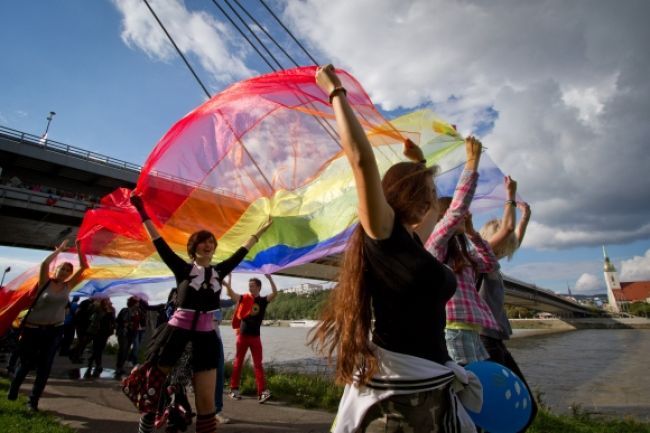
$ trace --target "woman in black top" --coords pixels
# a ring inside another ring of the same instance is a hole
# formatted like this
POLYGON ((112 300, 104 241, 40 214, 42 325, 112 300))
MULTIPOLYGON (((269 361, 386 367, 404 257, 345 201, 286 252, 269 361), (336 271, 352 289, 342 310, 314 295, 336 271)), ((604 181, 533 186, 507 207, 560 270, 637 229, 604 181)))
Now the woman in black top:
MULTIPOLYGON (((270 219, 243 245, 229 258, 215 265, 210 265, 217 246, 217 240, 211 232, 203 230, 193 233, 187 243, 188 255, 194 262, 188 263, 174 253, 160 235, 146 212, 142 198, 138 196, 132 196, 131 201, 141 217, 144 225, 159 255, 175 276, 177 283, 177 308, 169 321, 158 330, 148 350, 147 359, 156 364, 164 371, 168 372, 176 363, 184 351, 187 344, 192 342, 192 359, 193 379, 197 417, 196 432, 216 432, 214 400, 219 345, 218 336, 214 330, 212 312, 220 307, 221 282, 242 260, 272 223, 270 219)), ((140 433, 152 431, 154 414, 144 414, 140 422, 140 433)))
POLYGON ((336 380, 347 385, 332 431, 397 431, 408 426, 415 432, 427 432, 446 415, 448 404, 447 388, 434 390, 400 375, 405 371, 434 366, 422 373, 433 379, 441 372, 434 367, 449 361, 444 336, 446 302, 453 295, 456 285, 453 273, 424 249, 421 239, 428 237, 433 225, 420 225, 428 214, 435 213, 436 193, 433 177, 434 169, 426 167, 425 162, 401 162, 391 167, 381 179, 372 149, 363 129, 348 103, 346 92, 332 66, 328 65, 316 71, 316 83, 328 94, 334 110, 342 146, 351 165, 357 187, 359 224, 348 243, 337 286, 332 293, 311 342, 331 356, 336 353, 336 380), (350 396, 357 392, 371 393, 375 383, 391 363, 385 361, 389 355, 406 368, 391 375, 415 385, 405 396, 387 380, 381 384, 389 393, 377 398, 376 404, 363 406, 360 399, 350 396), (393 408, 417 402, 415 409, 395 414, 384 406, 388 401, 393 408), (402 419, 401 424, 387 421, 393 416, 402 419), (397 430, 390 429, 389 424, 397 426, 397 430))

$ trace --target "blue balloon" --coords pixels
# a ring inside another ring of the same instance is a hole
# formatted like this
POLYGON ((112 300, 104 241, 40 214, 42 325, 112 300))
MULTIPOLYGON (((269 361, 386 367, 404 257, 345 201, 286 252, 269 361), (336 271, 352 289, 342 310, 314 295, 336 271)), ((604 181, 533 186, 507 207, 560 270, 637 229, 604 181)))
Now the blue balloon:
POLYGON ((475 374, 479 379, 483 388, 483 405, 479 413, 466 410, 476 425, 491 433, 515 433, 521 430, 530 419, 532 408, 531 396, 527 388, 519 377, 509 369, 499 364, 489 361, 480 361, 469 364, 465 368, 475 374))

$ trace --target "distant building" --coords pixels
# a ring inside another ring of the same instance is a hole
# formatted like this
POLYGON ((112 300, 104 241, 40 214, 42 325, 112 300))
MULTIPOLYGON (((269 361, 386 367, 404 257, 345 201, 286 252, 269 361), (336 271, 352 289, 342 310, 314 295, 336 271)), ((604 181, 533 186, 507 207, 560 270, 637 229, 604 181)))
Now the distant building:
POLYGON ((301 283, 301 284, 294 286, 284 290, 285 293, 295 293, 301 295, 312 294, 324 290, 323 286, 319 284, 307 283, 301 283))
POLYGON ((604 246, 603 245, 604 265, 604 276, 607 287, 607 291, 609 307, 613 312, 620 312, 625 305, 634 302, 643 302, 650 303, 650 281, 624 282, 619 281, 618 273, 608 257, 604 246))

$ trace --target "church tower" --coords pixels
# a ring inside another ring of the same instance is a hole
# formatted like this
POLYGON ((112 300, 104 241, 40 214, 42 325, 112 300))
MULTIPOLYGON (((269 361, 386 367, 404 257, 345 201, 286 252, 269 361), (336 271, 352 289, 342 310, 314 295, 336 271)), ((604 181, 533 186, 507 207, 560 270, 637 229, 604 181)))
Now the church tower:
POLYGON ((621 286, 616 269, 612 263, 607 255, 606 250, 603 244, 604 266, 604 276, 607 288, 608 299, 609 305, 612 311, 616 312, 620 312, 620 308, 614 294, 614 290, 621 291, 621 286))

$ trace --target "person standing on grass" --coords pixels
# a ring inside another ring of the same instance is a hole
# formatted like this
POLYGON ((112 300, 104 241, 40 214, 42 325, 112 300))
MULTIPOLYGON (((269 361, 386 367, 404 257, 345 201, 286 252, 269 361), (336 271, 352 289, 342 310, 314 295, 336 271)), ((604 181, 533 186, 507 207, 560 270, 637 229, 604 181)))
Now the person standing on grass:
POLYGON ((8 400, 16 400, 21 385, 31 369, 36 369, 36 376, 29 399, 28 408, 33 411, 38 411, 38 403, 48 381, 54 359, 63 335, 63 327, 65 316, 65 309, 68 302, 70 291, 81 281, 83 272, 88 266, 85 257, 81 252, 77 242, 80 267, 75 274, 73 266, 70 262, 64 262, 57 267, 54 276, 50 276, 50 265, 59 254, 66 249, 68 240, 64 240, 41 264, 36 296, 36 300, 23 320, 18 346, 20 364, 11 383, 7 396, 8 400))
MULTIPOLYGON (((216 383, 219 345, 212 317, 213 312, 220 307, 220 298, 223 280, 244 258, 273 222, 270 218, 238 249, 228 258, 214 265, 212 261, 218 246, 218 241, 214 234, 206 230, 200 230, 193 233, 187 241, 187 253, 192 262, 187 262, 173 251, 162 237, 147 213, 143 199, 139 196, 131 195, 131 202, 139 214, 145 228, 162 260, 174 274, 177 284, 177 308, 169 321, 156 330, 147 352, 147 361, 167 374, 173 369, 191 342, 191 358, 190 362, 197 414, 196 433, 216 433, 217 426, 214 398, 216 383)), ((155 412, 144 412, 140 418, 139 433, 154 432, 155 412)))
POLYGON ((250 349, 253 361, 259 403, 263 403, 271 397, 271 393, 266 386, 262 362, 262 347, 260 335, 260 328, 268 305, 277 295, 277 288, 271 276, 267 273, 265 276, 271 285, 272 293, 266 296, 259 296, 263 285, 259 279, 253 277, 249 281, 249 294, 239 295, 233 291, 229 281, 225 283, 228 295, 237 305, 236 313, 241 320, 236 339, 236 353, 231 380, 231 390, 230 397, 235 400, 241 399, 239 388, 243 363, 246 352, 250 349))

